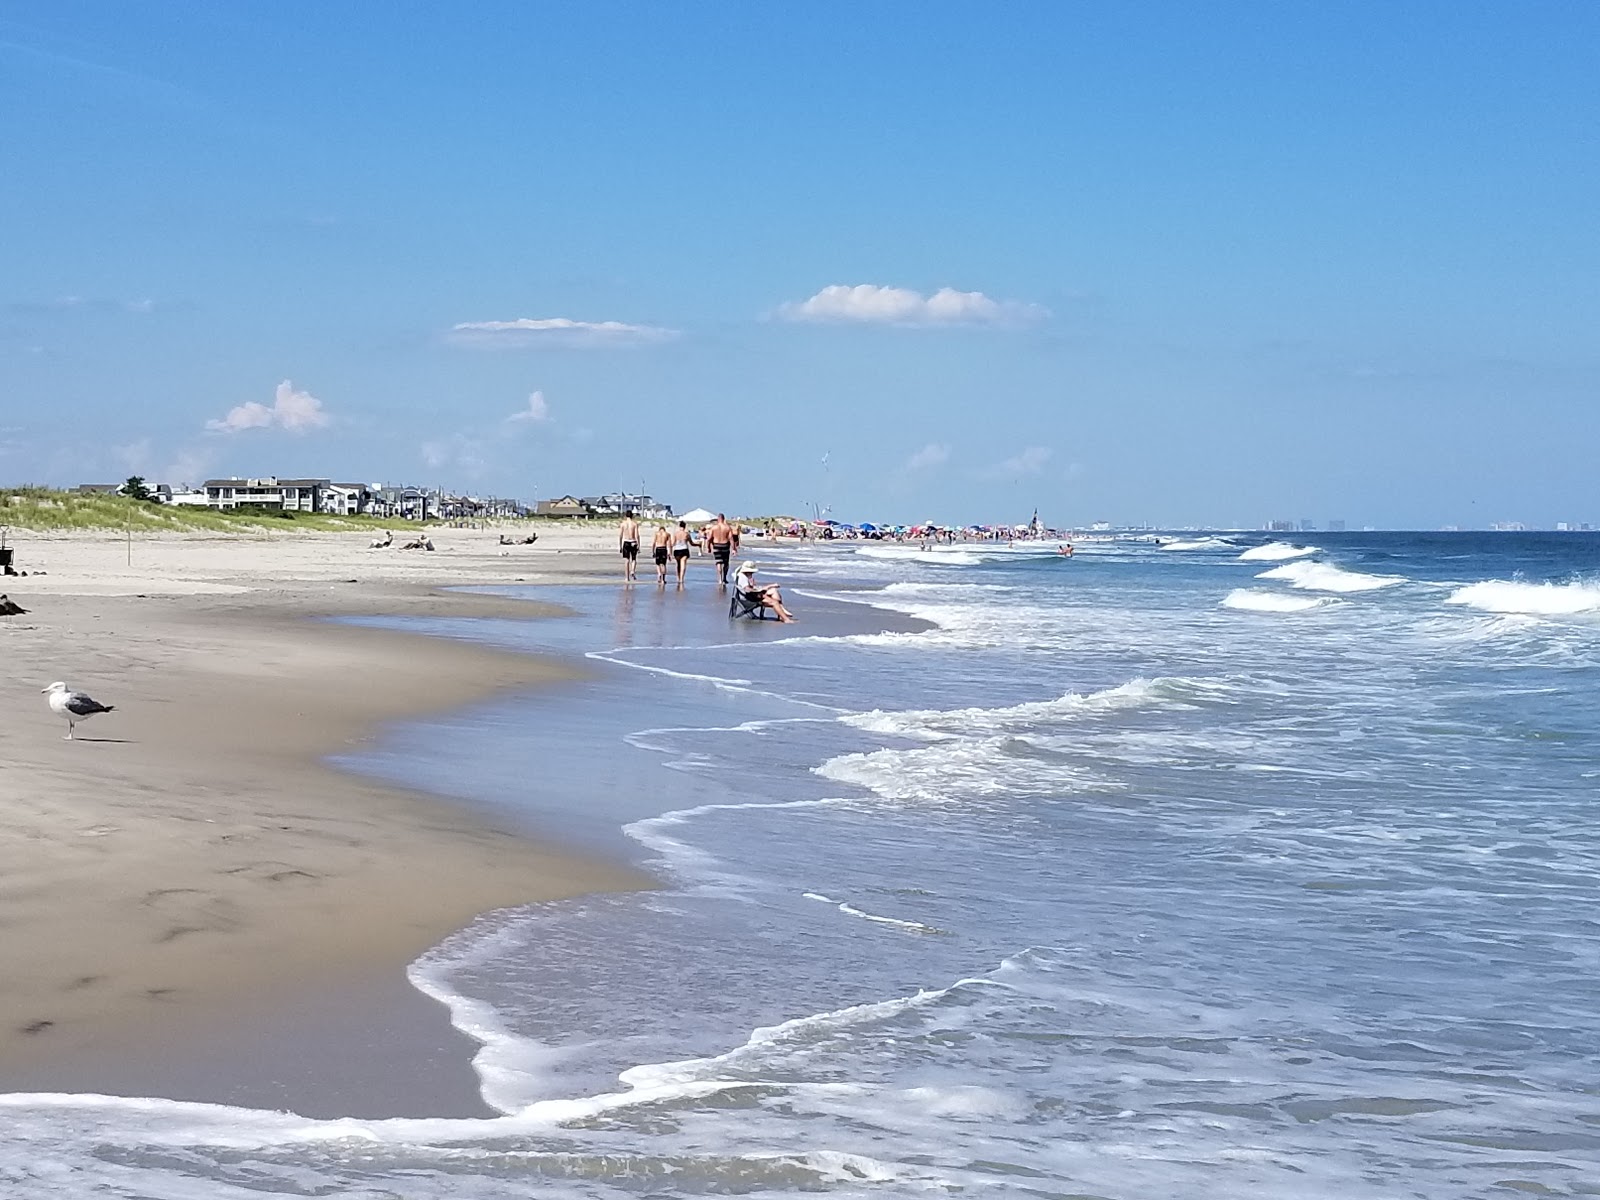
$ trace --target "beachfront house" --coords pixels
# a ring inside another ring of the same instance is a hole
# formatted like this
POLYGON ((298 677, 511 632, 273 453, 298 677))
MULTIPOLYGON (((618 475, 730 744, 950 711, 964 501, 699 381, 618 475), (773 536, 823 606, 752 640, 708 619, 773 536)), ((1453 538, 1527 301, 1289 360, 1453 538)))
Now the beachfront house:
MULTIPOLYGON (((354 483, 336 483, 328 479, 285 479, 267 477, 263 478, 232 478, 207 480, 204 485, 204 504, 222 509, 257 508, 337 515, 382 514, 382 506, 377 504, 377 490, 367 485, 354 483)), ((178 499, 175 492, 172 503, 190 503, 189 499, 178 499)))
POLYGON ((581 501, 594 516, 619 517, 630 510, 638 517, 650 520, 669 520, 673 515, 671 506, 648 495, 617 492, 594 497, 585 497, 581 501))
POLYGON ((222 509, 255 508, 316 512, 318 491, 332 482, 325 479, 278 479, 274 477, 260 478, 232 478, 207 480, 204 486, 209 506, 222 509))
POLYGON ((375 491, 371 486, 355 483, 329 483, 320 490, 318 511, 344 516, 373 514, 375 491))
POLYGON ((208 495, 205 490, 186 485, 159 484, 153 490, 156 498, 160 503, 178 506, 191 506, 202 507, 208 505, 208 495))
POLYGON ((557 517, 589 517, 595 514, 582 499, 568 495, 558 499, 536 501, 535 515, 557 517))

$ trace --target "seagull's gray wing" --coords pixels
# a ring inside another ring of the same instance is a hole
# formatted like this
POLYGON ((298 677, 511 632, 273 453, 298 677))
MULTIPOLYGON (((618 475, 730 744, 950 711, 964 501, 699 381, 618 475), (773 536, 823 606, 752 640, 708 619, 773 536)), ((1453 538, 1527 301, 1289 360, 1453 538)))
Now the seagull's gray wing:
POLYGON ((65 710, 75 716, 82 717, 112 711, 113 706, 104 706, 85 693, 74 692, 69 694, 64 703, 65 710))

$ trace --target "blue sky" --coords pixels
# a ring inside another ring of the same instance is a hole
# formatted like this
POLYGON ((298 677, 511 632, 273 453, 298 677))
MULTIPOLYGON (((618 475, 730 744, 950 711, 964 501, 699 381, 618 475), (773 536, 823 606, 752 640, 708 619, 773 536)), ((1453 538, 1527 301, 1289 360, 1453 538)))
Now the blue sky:
POLYGON ((1587 4, 586 4, 11 3, 0 17, 0 480, 52 482, 271 473, 430 483, 519 497, 640 487, 681 506, 796 513, 822 503, 844 518, 1092 521, 1257 525, 1276 516, 1402 527, 1600 519, 1592 468, 1600 385, 1599 6, 1587 4))

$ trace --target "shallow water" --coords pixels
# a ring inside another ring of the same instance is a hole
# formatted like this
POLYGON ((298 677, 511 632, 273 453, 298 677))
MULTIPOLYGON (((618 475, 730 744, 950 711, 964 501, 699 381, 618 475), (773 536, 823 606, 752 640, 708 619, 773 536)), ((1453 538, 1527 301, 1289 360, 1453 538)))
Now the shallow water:
POLYGON ((1594 820, 1600 668, 1600 540, 1582 535, 1367 535, 1273 544, 1261 537, 1083 545, 1071 560, 1034 549, 829 547, 767 555, 803 610, 866 601, 935 622, 931 632, 818 636, 818 626, 731 626, 710 593, 566 592, 587 615, 557 622, 439 624, 438 631, 588 656, 597 678, 403 731, 361 767, 454 794, 580 846, 627 855, 660 873, 667 888, 491 915, 427 955, 411 975, 484 1044, 477 1065, 497 1121, 328 1122, 170 1102, 8 1097, 0 1182, 28 1196, 70 1179, 81 1193, 134 1196, 654 1196, 809 1191, 845 1196, 956 1193, 1120 1197, 1585 1195, 1600 1192, 1600 1024, 1592 998, 1600 950, 1600 838, 1594 820))

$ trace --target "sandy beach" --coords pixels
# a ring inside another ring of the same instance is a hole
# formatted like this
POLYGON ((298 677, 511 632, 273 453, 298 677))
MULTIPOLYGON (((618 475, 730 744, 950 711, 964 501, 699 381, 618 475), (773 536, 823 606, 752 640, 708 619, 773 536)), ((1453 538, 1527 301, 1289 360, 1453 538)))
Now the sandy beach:
POLYGON ((337 624, 316 618, 372 614, 552 617, 552 607, 442 590, 452 585, 614 579, 609 530, 552 529, 535 546, 501 547, 492 530, 434 530, 435 552, 370 549, 367 534, 292 534, 237 537, 10 534, 24 577, 0 583, 29 613, 0 621, 6 685, 1 691, 0 822, 0 1089, 109 1091, 321 1108, 380 1114, 409 1111, 400 1096, 415 1091, 418 1111, 476 1111, 467 1044, 449 1030, 443 1008, 409 990, 402 975, 409 960, 478 913, 506 905, 649 884, 633 871, 530 842, 444 800, 354 777, 322 764, 323 757, 358 747, 385 723, 571 677, 570 667, 451 641, 337 624), (116 708, 80 726, 73 742, 38 690, 58 678, 116 708), (289 1036, 283 1014, 323 1013, 324 1037, 289 1036), (169 1048, 211 1045, 204 1068, 175 1059, 169 1048), (335 1041, 337 1084, 314 1078, 335 1041), (290 1043, 304 1047, 295 1063, 282 1055, 290 1043))

